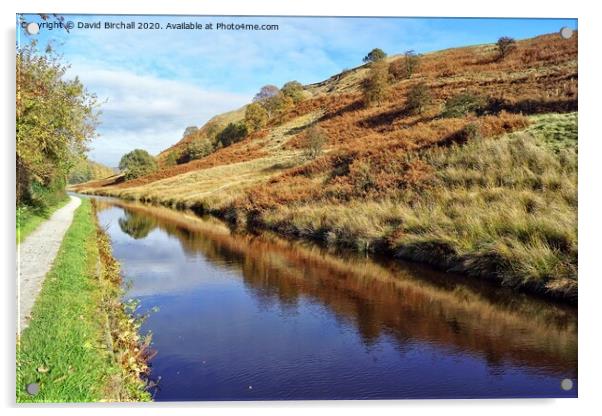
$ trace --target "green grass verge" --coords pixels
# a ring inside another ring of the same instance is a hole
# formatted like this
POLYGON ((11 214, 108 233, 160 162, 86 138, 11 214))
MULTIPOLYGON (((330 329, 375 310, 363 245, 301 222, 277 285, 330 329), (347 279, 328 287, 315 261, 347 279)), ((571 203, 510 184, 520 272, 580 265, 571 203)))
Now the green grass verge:
POLYGON ((87 402, 124 399, 116 390, 138 391, 137 397, 128 396, 129 400, 148 400, 148 394, 137 388, 121 385, 115 390, 116 380, 122 379, 123 369, 114 358, 107 336, 108 313, 105 306, 106 302, 107 287, 99 277, 99 254, 96 225, 93 217, 90 200, 84 199, 75 213, 73 222, 66 234, 52 269, 47 275, 42 289, 34 306, 30 325, 23 332, 17 346, 17 402, 87 402), (38 383, 41 389, 37 395, 31 397, 25 390, 28 383, 38 383))
POLYGON ((57 210, 67 204, 70 199, 66 194, 65 197, 58 201, 58 203, 46 208, 39 208, 27 206, 23 206, 17 207, 16 216, 16 240, 18 245, 22 241, 38 227, 41 223, 45 221, 57 210))

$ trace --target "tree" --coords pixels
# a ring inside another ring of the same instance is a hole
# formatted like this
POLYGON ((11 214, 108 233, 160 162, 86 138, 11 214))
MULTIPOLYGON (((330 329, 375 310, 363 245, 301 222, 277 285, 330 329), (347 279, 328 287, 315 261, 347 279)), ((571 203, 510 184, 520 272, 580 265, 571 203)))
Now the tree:
POLYGON ((241 140, 247 135, 247 126, 242 122, 237 123, 229 123, 217 136, 217 140, 224 146, 228 146, 241 140))
POLYGON ((413 50, 409 50, 404 53, 404 57, 396 60, 391 63, 389 67, 389 72, 394 79, 409 79, 413 74, 416 70, 419 64, 419 56, 413 50))
POLYGON ((70 171, 68 175, 67 182, 70 184, 77 184, 87 182, 92 179, 92 172, 89 165, 87 160, 82 156, 73 166, 70 171))
POLYGON ((255 96, 253 99, 253 102, 256 102, 264 100, 275 96, 279 94, 280 90, 276 86, 272 85, 264 85, 260 90, 255 96))
POLYGON ((425 107, 431 103, 432 99, 429 87, 423 82, 420 82, 412 87, 408 92, 407 97, 406 109, 412 114, 420 114, 424 111, 425 107))
POLYGON ((151 173, 156 170, 157 166, 155 159, 145 150, 141 149, 136 149, 122 156, 119 164, 119 168, 124 174, 127 181, 151 173))
POLYGON ((302 84, 297 81, 290 81, 283 85, 281 92, 286 96, 292 99, 295 104, 303 100, 304 96, 304 89, 302 84))
POLYGON ((103 179, 114 175, 114 171, 110 168, 99 163, 93 161, 83 156, 77 159, 68 174, 67 181, 70 184, 74 184, 86 182, 92 180, 103 179))
POLYGON ((373 65, 368 76, 363 83, 363 96, 364 102, 367 106, 375 104, 379 104, 386 99, 389 93, 389 78, 388 67, 384 61, 381 61, 374 64, 373 65))
POLYGON ((259 102, 267 112, 269 118, 275 117, 280 114, 293 105, 293 100, 289 97, 281 93, 279 93, 272 97, 267 98, 259 102))
POLYGON ((249 131, 253 132, 258 130, 262 128, 267 124, 269 116, 267 111, 261 104, 257 103, 252 103, 247 106, 245 113, 245 123, 249 131))
POLYGON ((68 173, 79 158, 83 157, 88 142, 96 135, 95 130, 97 123, 97 103, 95 95, 88 92, 77 77, 73 79, 64 79, 66 68, 58 57, 50 52, 43 54, 38 52, 35 41, 27 46, 18 49, 16 59, 16 157, 17 177, 16 196, 17 204, 44 205, 46 196, 54 195, 52 198, 64 195, 64 187, 68 173))
POLYGON ((327 137, 324 131, 319 126, 313 125, 306 131, 305 139, 302 144, 304 155, 307 159, 314 159, 321 155, 325 144, 327 140, 327 137))
POLYGON ((190 161, 202 158, 207 156, 213 152, 214 150, 212 143, 208 139, 204 139, 195 139, 188 143, 185 149, 177 160, 177 164, 187 163, 190 161))
POLYGON ((198 127, 194 126, 190 126, 186 128, 183 134, 182 138, 184 138, 192 134, 197 132, 199 130, 198 127))
POLYGON ((498 59, 504 59, 510 52, 516 48, 516 41, 510 37, 504 36, 499 38, 496 44, 497 49, 498 53, 498 59))
POLYGON ((366 63, 376 62, 381 61, 386 58, 387 54, 381 49, 380 48, 376 48, 371 51, 363 58, 363 62, 366 63))

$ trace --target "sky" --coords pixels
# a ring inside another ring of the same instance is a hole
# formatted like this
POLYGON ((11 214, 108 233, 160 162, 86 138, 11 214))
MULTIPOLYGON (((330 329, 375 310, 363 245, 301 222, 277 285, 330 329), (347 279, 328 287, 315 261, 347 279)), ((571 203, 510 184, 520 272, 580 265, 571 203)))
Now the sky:
MULTIPOLYGON (((564 26, 577 29, 577 19, 485 19, 265 17, 64 15, 65 22, 72 22, 74 27, 69 30, 42 27, 37 35, 27 35, 21 27, 17 28, 17 42, 24 44, 35 38, 41 48, 50 43, 70 66, 65 76, 71 78, 77 76, 90 92, 95 93, 102 104, 98 136, 91 143, 90 158, 111 167, 117 166, 122 155, 136 148, 144 148, 154 155, 179 141, 186 126, 201 126, 214 115, 236 109, 249 102, 261 86, 268 84, 282 86, 286 81, 296 80, 304 84, 319 82, 345 69, 360 65, 364 56, 373 48, 379 47, 389 54, 396 54, 411 50, 422 53, 453 47, 495 42, 501 35, 520 39, 558 31, 564 26), (217 30, 217 23, 278 25, 278 30, 217 30), (105 29, 105 23, 157 24, 161 29, 105 29), (167 29, 168 23, 212 24, 214 29, 167 29), (77 25, 99 22, 102 28, 84 28, 77 25)), ((44 22, 39 15, 23 15, 25 22, 44 22)))

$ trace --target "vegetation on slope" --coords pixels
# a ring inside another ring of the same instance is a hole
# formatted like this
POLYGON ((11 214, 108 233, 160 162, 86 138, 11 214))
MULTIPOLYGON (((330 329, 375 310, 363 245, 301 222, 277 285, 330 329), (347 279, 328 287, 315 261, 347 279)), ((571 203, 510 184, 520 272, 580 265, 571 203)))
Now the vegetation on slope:
MULTIPOLYGON (((556 152, 540 137, 521 133, 507 135, 499 139, 477 140, 461 145, 432 149, 410 156, 415 163, 423 163, 429 170, 420 182, 405 184, 403 190, 380 198, 350 198, 343 200, 327 197, 322 204, 317 201, 300 205, 282 204, 262 214, 254 213, 254 223, 283 233, 361 249, 385 250, 403 258, 416 260, 472 275, 497 279, 507 286, 522 287, 575 300, 577 288, 577 165, 576 143, 556 152)), ((376 180, 371 169, 360 166, 353 171, 352 192, 367 193, 374 192, 376 180)), ((557 118, 562 123, 573 115, 557 118)))
POLYGON ((35 42, 17 49, 16 66, 17 91, 16 100, 16 163, 17 172, 16 201, 18 207, 26 206, 35 209, 43 209, 51 205, 64 194, 66 178, 73 165, 84 154, 87 141, 94 136, 96 123, 96 98, 85 89, 78 79, 68 80, 64 78, 66 67, 52 52, 40 53, 37 49, 35 42))
POLYGON ((34 306, 31 323, 22 333, 17 346, 17 402, 71 402, 149 400, 149 395, 144 390, 144 385, 139 376, 147 370, 144 361, 144 349, 136 335, 137 325, 121 304, 118 267, 110 253, 110 246, 106 236, 96 225, 89 200, 84 200, 76 212, 73 223, 68 230, 52 269, 47 275, 41 292, 34 306), (38 394, 31 396, 24 390, 29 383, 38 383, 40 389, 38 394))
POLYGON ((106 178, 114 175, 115 174, 114 170, 100 163, 91 160, 86 157, 80 157, 75 162, 68 175, 67 180, 68 184, 77 184, 106 178))
POLYGON ((574 300, 577 286, 576 181, 577 39, 565 40, 554 34, 512 43, 502 56, 498 44, 447 50, 418 57, 414 54, 380 59, 305 88, 309 97, 296 103, 243 140, 190 163, 167 168, 131 181, 82 185, 84 191, 187 207, 221 216, 239 227, 267 228, 286 235, 367 250, 377 250, 490 279, 503 284, 574 300), (324 151, 316 158, 306 158, 309 127, 318 128, 324 134, 324 151), (395 76, 385 77, 384 63, 395 76))

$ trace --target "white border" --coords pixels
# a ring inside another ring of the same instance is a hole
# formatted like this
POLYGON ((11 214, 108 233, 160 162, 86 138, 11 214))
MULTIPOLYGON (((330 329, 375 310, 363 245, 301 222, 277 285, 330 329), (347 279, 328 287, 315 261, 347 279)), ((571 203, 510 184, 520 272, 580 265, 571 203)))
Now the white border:
MULTIPOLYGON (((600 82, 600 16, 591 2, 563 1, 528 2, 523 0, 485 1, 426 1, 403 2, 372 0, 366 2, 311 0, 298 1, 236 0, 197 0, 143 1, 106 0, 97 2, 76 0, 25 0, 11 3, 2 2, 3 57, 1 66, 3 74, 2 124, 4 134, 1 141, 3 168, 1 216, 3 235, 1 255, 5 271, 2 275, 4 301, 3 305, 2 380, 0 388, 4 406, 10 408, 9 413, 41 411, 45 414, 81 414, 81 410, 63 406, 25 407, 16 408, 14 401, 15 365, 14 275, 15 271, 14 198, 14 92, 14 41, 15 13, 20 12, 169 14, 300 15, 392 16, 491 17, 562 17, 579 19, 579 235, 580 239, 579 342, 579 399, 551 400, 474 400, 442 401, 271 402, 197 403, 156 404, 131 406, 125 405, 112 406, 111 412, 133 415, 164 414, 174 407, 179 414, 236 414, 244 412, 249 415, 327 413, 340 412, 349 415, 363 415, 372 410, 382 414, 395 414, 417 412, 424 414, 508 416, 508 412, 522 414, 529 412, 556 415, 590 414, 601 408, 600 357, 600 312, 598 308, 602 277, 596 260, 600 246, 596 238, 602 234, 600 215, 600 167, 602 163, 602 135, 600 131, 600 82)), ((86 406, 85 413, 104 414, 108 410, 101 404, 86 406)))

